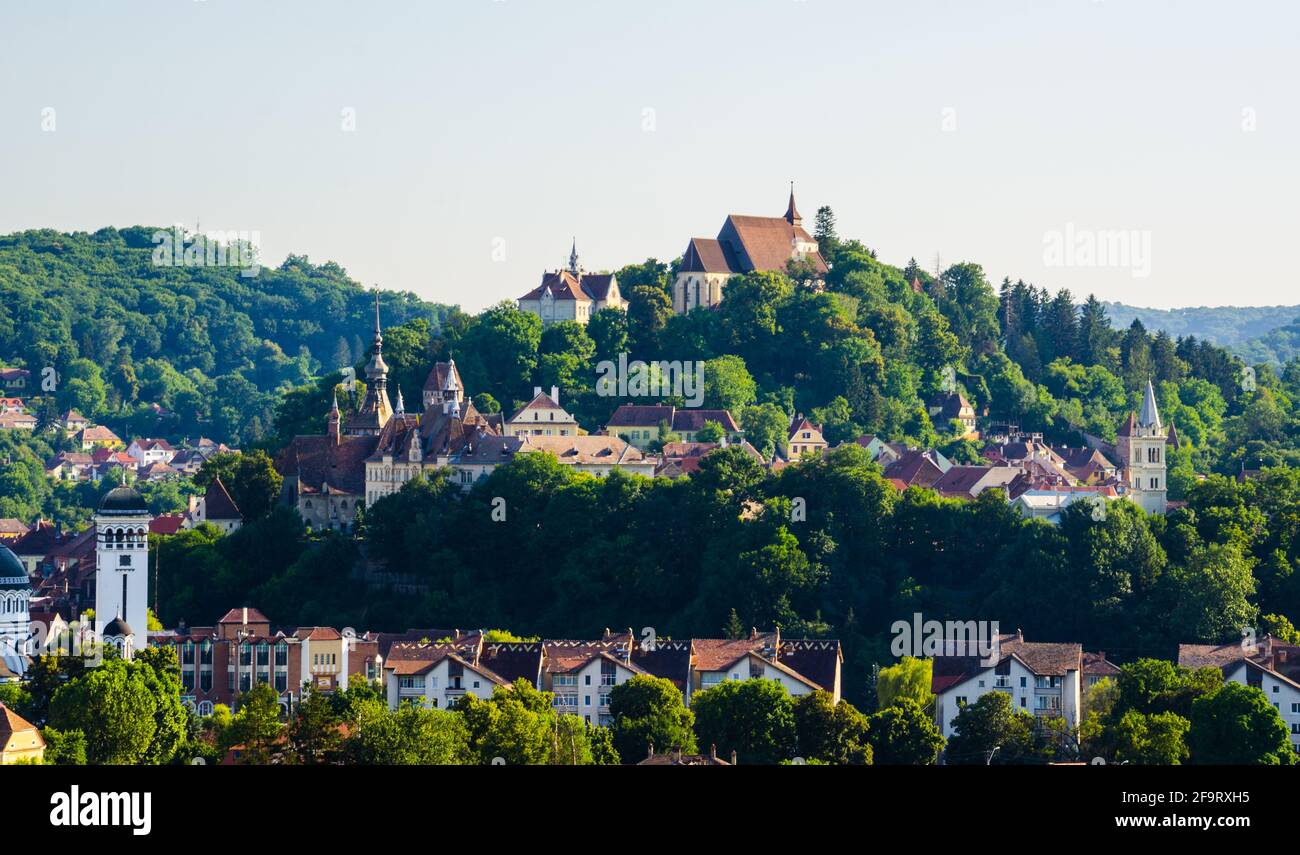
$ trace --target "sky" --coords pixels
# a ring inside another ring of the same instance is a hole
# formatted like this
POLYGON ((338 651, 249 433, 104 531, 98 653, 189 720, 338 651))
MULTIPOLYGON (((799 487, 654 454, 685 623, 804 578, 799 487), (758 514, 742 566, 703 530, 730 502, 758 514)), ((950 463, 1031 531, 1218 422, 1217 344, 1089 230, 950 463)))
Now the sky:
POLYGON ((1292 250, 1298 230, 1300 127, 1300 3, 1179 0, 989 0, 889 2, 858 0, 442 0, 427 2, 156 0, 0 4, 0 234, 31 228, 93 231, 105 226, 173 225, 256 235, 264 263, 278 264, 289 252, 339 263, 358 281, 476 310, 535 288, 543 271, 563 266, 575 236, 584 268, 598 270, 681 255, 691 237, 714 237, 727 214, 783 215, 790 181, 807 222, 821 205, 833 208, 841 236, 858 238, 892 265, 978 262, 995 285, 1005 276, 1143 307, 1300 304, 1292 250))

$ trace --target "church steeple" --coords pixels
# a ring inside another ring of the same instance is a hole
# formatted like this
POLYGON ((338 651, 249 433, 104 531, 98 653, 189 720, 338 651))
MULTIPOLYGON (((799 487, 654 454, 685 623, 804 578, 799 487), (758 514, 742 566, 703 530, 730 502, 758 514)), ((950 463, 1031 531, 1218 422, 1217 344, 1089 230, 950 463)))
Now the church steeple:
POLYGON ((569 272, 576 276, 580 275, 580 270, 578 254, 576 248, 576 236, 574 236, 568 263, 568 268, 569 272))
POLYGON ((388 367, 382 358, 382 348, 383 340, 380 323, 380 306, 378 290, 376 290, 375 301, 375 323, 374 340, 371 357, 365 369, 368 382, 365 398, 355 414, 348 420, 344 432, 349 435, 377 435, 392 415, 392 408, 386 391, 388 372, 388 367))
POLYGON ((784 218, 793 226, 800 226, 802 219, 797 210, 793 188, 793 180, 790 183, 790 191, 788 207, 784 218))

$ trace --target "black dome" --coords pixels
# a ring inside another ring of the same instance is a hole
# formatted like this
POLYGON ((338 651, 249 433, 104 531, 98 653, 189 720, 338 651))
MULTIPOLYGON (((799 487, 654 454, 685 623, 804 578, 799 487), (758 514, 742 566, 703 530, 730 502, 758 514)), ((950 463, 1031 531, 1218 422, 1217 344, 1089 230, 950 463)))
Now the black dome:
POLYGON ((119 486, 109 491, 102 500, 99 506, 99 511, 103 512, 124 513, 148 513, 148 507, 142 494, 133 487, 125 486, 119 486))
POLYGON ((125 637, 134 635, 129 625, 122 617, 117 617, 105 627, 103 633, 105 637, 125 637))
POLYGON ((0 590, 9 590, 31 588, 27 573, 23 565, 14 553, 7 547, 0 545, 0 590))

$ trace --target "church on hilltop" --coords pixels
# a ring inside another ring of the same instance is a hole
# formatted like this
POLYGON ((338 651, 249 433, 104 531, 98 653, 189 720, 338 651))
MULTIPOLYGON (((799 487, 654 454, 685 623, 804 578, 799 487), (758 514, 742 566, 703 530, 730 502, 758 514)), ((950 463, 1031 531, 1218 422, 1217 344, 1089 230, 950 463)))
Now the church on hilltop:
POLYGON ((1167 450, 1177 447, 1177 436, 1170 425, 1168 430, 1162 423, 1156 402, 1153 384, 1149 379, 1140 413, 1131 413, 1125 423, 1118 431, 1115 452, 1129 499, 1150 513, 1164 514, 1167 509, 1167 450))
POLYGON ((815 276, 814 283, 819 283, 829 268, 820 253, 817 241, 802 227, 802 219, 797 209, 792 184, 786 214, 781 217, 746 216, 733 214, 728 216, 715 239, 692 238, 683 254, 682 263, 673 285, 673 308, 676 313, 684 314, 698 307, 714 307, 721 303, 727 281, 734 276, 756 271, 785 272, 790 262, 807 262, 815 276))

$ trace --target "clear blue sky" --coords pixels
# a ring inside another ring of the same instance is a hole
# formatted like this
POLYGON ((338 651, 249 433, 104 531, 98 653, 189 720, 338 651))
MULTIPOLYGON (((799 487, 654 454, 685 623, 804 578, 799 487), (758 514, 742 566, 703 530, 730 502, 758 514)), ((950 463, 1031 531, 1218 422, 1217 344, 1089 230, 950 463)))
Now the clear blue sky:
POLYGON ((678 255, 692 236, 714 236, 727 212, 780 215, 791 178, 804 216, 832 205, 842 234, 862 239, 890 263, 978 261, 995 284, 1005 275, 1146 306, 1300 303, 1292 251, 1298 229, 1300 10, 1297 4, 1119 0, 980 0, 898 3, 822 0, 446 0, 418 3, 210 0, 137 0, 130 2, 10 2, 0 11, 0 231, 175 223, 260 232, 264 259, 277 264, 289 251, 338 262, 359 280, 476 310, 534 287, 543 269, 562 264, 573 234, 589 270, 678 255), (1129 268, 1046 265, 1045 235, 1075 230, 1135 230, 1150 236, 1150 277, 1136 279, 1129 268), (343 109, 355 109, 355 132, 341 130, 343 109), (44 109, 54 108, 55 130, 41 129, 44 109))

